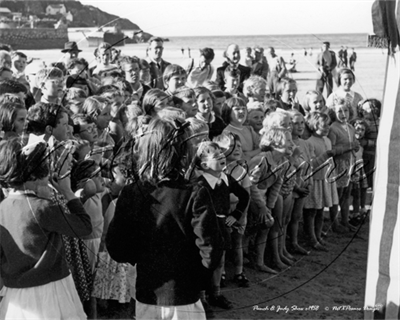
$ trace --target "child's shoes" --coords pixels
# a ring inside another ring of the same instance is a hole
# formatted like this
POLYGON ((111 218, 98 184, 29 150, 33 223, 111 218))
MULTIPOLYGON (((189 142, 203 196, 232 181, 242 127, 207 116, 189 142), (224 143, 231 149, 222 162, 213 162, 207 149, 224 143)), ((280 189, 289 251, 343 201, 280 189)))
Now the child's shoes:
POLYGON ((224 296, 220 294, 221 295, 210 295, 208 299, 209 304, 213 306, 228 310, 233 308, 233 304, 224 296))
POLYGON ((226 276, 227 275, 223 274, 222 273, 220 283, 220 287, 226 287, 226 276))
POLYGON ((215 318, 215 314, 207 300, 202 298, 201 300, 204 310, 206 314, 206 318, 209 319, 215 318))
POLYGON ((249 281, 245 275, 243 271, 241 274, 236 274, 234 277, 233 281, 240 287, 248 287, 250 286, 249 281))

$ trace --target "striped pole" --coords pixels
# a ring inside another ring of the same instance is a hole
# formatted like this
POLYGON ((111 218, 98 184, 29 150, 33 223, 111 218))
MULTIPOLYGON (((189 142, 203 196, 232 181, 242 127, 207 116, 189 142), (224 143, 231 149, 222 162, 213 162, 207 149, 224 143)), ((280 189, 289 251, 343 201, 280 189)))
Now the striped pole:
POLYGON ((398 29, 396 21, 398 10, 398 1, 385 1, 379 0, 373 4, 374 30, 376 34, 376 18, 380 17, 380 26, 385 28, 385 35, 389 40, 389 50, 382 107, 383 111, 381 116, 377 143, 376 170, 374 178, 374 197, 371 214, 367 271, 364 311, 364 319, 400 319, 400 234, 398 214, 399 210, 400 165, 400 58, 398 36, 398 29))

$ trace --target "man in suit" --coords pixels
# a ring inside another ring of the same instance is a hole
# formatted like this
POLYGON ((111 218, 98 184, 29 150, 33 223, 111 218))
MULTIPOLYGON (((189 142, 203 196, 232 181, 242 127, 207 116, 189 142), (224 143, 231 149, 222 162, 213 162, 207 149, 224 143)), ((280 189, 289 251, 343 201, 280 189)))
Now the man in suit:
POLYGON ((319 77, 317 80, 316 89, 322 93, 325 85, 326 89, 327 97, 332 93, 333 86, 333 82, 332 73, 335 69, 337 65, 336 55, 334 51, 329 50, 330 46, 330 42, 323 42, 322 51, 318 54, 317 61, 317 65, 319 77))
POLYGON ((149 64, 150 68, 150 72, 151 80, 150 86, 153 88, 158 88, 164 91, 163 74, 166 68, 170 63, 162 59, 163 47, 164 42, 162 38, 156 37, 152 37, 149 41, 149 46, 147 50, 148 57, 147 60, 149 64))
POLYGON ((217 69, 217 74, 216 81, 219 86, 221 90, 225 91, 225 80, 224 74, 225 70, 229 65, 233 69, 237 69, 240 73, 240 84, 238 88, 240 92, 242 91, 243 83, 246 79, 250 77, 251 72, 251 68, 239 64, 241 56, 240 55, 240 50, 238 44, 230 44, 224 53, 226 59, 226 63, 225 61, 222 66, 217 69))

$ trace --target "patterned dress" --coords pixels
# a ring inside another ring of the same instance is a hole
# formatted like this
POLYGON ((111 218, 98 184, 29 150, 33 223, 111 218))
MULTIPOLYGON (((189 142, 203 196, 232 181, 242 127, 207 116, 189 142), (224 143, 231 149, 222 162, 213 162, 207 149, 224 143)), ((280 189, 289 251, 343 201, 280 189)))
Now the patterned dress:
MULTIPOLYGON (((306 198, 304 208, 309 209, 322 209, 325 207, 330 207, 335 204, 338 204, 338 197, 336 183, 328 178, 330 177, 329 172, 333 165, 332 158, 328 158, 326 152, 331 149, 331 145, 330 140, 326 137, 322 137, 313 135, 306 141, 309 143, 311 150, 311 162, 313 178, 313 186, 308 197, 306 198), (324 166, 327 162, 328 165, 324 166)), ((331 172, 335 175, 334 171, 331 172)))
MULTIPOLYGON (((78 238, 62 235, 62 237, 67 263, 71 272, 78 294, 82 302, 89 300, 93 281, 91 268, 87 254, 87 250, 83 240, 78 238)), ((71 214, 66 204, 67 202, 63 195, 54 190, 52 199, 54 202, 59 204, 66 214, 71 214)))
MULTIPOLYGON (((129 281, 128 277, 129 277, 128 271, 129 263, 118 263, 112 259, 104 246, 104 250, 99 252, 98 261, 95 278, 94 280, 92 296, 98 298, 108 300, 116 300, 120 303, 126 303, 130 302, 131 296, 129 281)), ((110 204, 105 214, 105 220, 104 237, 108 226, 114 215, 116 200, 113 200, 110 204)))

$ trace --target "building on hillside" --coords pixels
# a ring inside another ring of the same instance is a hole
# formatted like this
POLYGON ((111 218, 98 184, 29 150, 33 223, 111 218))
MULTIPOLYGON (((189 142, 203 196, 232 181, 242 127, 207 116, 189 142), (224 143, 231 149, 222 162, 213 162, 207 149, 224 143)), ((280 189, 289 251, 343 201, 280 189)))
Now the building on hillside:
MULTIPOLYGON (((22 21, 23 19, 22 13, 18 12, 12 12, 12 17, 13 21, 22 21)), ((26 18, 25 20, 27 20, 26 18)))
POLYGON ((67 13, 66 8, 64 4, 51 4, 46 7, 46 15, 55 15, 59 14, 64 15, 67 13))
POLYGON ((13 16, 11 11, 9 11, 11 10, 5 7, 0 7, 0 19, 12 19, 12 15, 13 16))

